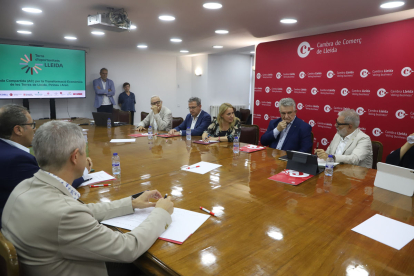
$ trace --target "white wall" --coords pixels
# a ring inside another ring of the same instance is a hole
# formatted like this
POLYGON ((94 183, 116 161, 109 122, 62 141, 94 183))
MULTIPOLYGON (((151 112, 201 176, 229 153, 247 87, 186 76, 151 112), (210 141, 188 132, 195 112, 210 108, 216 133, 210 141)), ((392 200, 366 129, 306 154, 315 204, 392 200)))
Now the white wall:
POLYGON ((233 54, 231 55, 210 55, 208 61, 208 86, 210 101, 210 105, 219 105, 225 102, 227 102, 233 105, 246 105, 247 108, 249 103, 250 82, 251 58, 249 55, 241 55, 233 54))
MULTIPOLYGON (((103 67, 108 68, 108 78, 114 81, 116 90, 115 101, 117 102, 118 96, 122 91, 122 84, 128 81, 131 85, 131 91, 135 93, 137 102, 136 106, 135 123, 140 122, 140 111, 150 112, 150 96, 159 95, 164 103, 172 112, 174 117, 185 117, 188 113, 188 99, 193 96, 201 97, 204 111, 210 112, 210 105, 218 105, 224 102, 228 102, 235 105, 244 104, 248 107, 250 79, 250 55, 202 55, 191 57, 180 57, 156 54, 143 51, 129 50, 120 52, 107 50, 89 49, 86 55, 86 99, 56 99, 56 118, 81 117, 92 118, 91 112, 95 112, 94 103, 95 94, 92 85, 93 80, 100 77, 99 70, 103 67), (201 68, 203 76, 195 76, 195 68, 201 68)), ((50 116, 49 99, 29 99, 32 117, 36 119, 50 116)), ((11 100, 0 100, 0 106, 11 103, 11 100)), ((14 100, 13 103, 22 104, 22 100, 14 100)), ((115 108, 120 108, 116 104, 115 108)))

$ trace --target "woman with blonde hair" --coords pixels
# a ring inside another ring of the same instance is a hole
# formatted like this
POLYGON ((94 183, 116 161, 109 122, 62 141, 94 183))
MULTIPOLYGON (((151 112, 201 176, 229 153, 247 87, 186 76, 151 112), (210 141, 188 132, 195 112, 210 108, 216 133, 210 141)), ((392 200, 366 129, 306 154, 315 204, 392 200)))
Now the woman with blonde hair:
POLYGON ((202 139, 207 142, 210 141, 229 142, 233 142, 235 136, 240 136, 241 129, 240 126, 240 122, 239 118, 235 117, 234 111, 235 111, 234 107, 228 103, 223 103, 219 109, 219 113, 217 117, 209 126, 202 136, 202 139))

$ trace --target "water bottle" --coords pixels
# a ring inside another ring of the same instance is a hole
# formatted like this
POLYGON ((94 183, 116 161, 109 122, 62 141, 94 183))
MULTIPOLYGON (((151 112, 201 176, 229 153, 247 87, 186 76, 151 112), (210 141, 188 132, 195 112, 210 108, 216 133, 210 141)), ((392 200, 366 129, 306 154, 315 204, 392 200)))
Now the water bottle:
POLYGON ((114 176, 116 176, 120 174, 121 173, 120 160, 119 155, 117 153, 113 153, 112 162, 112 172, 114 176))
POLYGON ((334 161, 333 156, 331 155, 329 155, 326 161, 325 171, 325 175, 327 176, 331 176, 333 175, 334 161))
POLYGON ((186 130, 186 140, 191 140, 191 128, 188 127, 186 130))
POLYGON ((107 123, 107 128, 111 128, 111 120, 112 119, 108 118, 107 123))
POLYGON ((149 126, 148 131, 148 139, 152 139, 153 137, 153 130, 151 126, 149 126))
POLYGON ((409 136, 407 138, 407 142, 410 144, 414 144, 414 135, 409 136))
POLYGON ((239 154, 239 137, 237 136, 235 136, 233 142, 233 152, 237 154, 238 152, 239 154))

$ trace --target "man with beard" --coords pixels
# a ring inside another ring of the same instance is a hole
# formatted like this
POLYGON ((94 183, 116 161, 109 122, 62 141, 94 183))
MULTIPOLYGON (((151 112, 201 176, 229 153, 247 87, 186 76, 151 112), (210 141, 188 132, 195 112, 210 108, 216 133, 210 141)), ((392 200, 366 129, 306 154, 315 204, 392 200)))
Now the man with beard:
POLYGON ((359 115, 352 109, 345 109, 339 113, 335 125, 337 132, 334 137, 327 150, 317 149, 315 151, 319 158, 326 160, 329 155, 333 155, 335 162, 350 164, 370 168, 372 168, 373 158, 372 146, 370 137, 361 131, 358 127, 360 123, 359 115))

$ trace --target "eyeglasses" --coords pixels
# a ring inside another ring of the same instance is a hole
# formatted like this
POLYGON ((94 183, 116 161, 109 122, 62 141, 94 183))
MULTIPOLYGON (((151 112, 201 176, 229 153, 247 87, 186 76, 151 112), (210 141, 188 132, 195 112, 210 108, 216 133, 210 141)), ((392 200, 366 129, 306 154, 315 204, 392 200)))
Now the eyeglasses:
POLYGON ((151 105, 157 105, 161 103, 161 101, 159 101, 151 103, 151 105))
POLYGON ((349 125, 349 123, 339 123, 336 119, 336 123, 335 124, 339 126, 344 125, 349 125))
POLYGON ((197 108, 199 106, 192 106, 187 108, 190 110, 193 110, 197 108))
POLYGON ((18 124, 22 126, 25 125, 32 125, 32 128, 35 129, 36 128, 36 124, 35 122, 28 124, 18 124))

